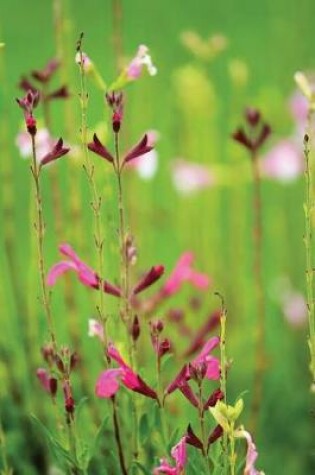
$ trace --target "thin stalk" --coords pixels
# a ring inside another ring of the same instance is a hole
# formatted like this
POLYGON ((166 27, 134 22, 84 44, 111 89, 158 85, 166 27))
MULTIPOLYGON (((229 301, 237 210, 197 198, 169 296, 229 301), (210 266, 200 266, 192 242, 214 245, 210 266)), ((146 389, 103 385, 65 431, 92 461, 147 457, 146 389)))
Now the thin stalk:
POLYGON ((261 407, 263 384, 263 379, 265 368, 265 360, 266 356, 265 343, 265 306, 263 286, 262 261, 262 241, 263 237, 262 216, 261 185, 260 179, 258 159, 257 155, 254 153, 251 160, 254 183, 253 198, 254 226, 253 227, 254 249, 254 265, 253 270, 255 282, 257 309, 257 322, 255 348, 255 367, 252 404, 251 411, 251 420, 252 432, 254 432, 257 426, 260 407, 261 407))
POLYGON ((201 438, 203 446, 202 448, 202 452, 205 468, 206 473, 210 474, 211 475, 211 463, 210 459, 207 454, 208 454, 208 440, 205 428, 204 411, 203 404, 202 383, 203 382, 200 382, 199 387, 199 404, 198 411, 199 419, 201 434, 201 438))
POLYGON ((103 286, 102 277, 104 273, 103 258, 103 253, 104 239, 102 229, 101 215, 102 199, 98 192, 94 178, 94 167, 91 162, 88 151, 87 144, 87 114, 88 94, 86 88, 86 81, 83 60, 81 51, 80 74, 80 94, 81 116, 81 140, 85 162, 84 169, 86 173, 90 189, 91 197, 91 205, 94 217, 94 238, 98 261, 98 271, 100 280, 99 303, 97 307, 99 318, 104 330, 104 345, 105 353, 107 350, 108 339, 107 332, 107 316, 105 315, 103 286))
POLYGON ((229 438, 229 444, 230 450, 229 457, 230 471, 230 475, 235 475, 236 456, 235 449, 234 427, 234 422, 231 426, 231 430, 229 438))
POLYGON ((51 309, 50 298, 46 283, 46 276, 43 245, 44 241, 45 225, 43 216, 42 201, 40 182, 40 168, 37 162, 36 155, 36 149, 35 138, 32 134, 31 138, 32 142, 32 164, 31 169, 34 183, 36 207, 36 217, 35 228, 37 237, 38 255, 38 263, 40 278, 42 298, 43 305, 46 315, 48 329, 52 346, 55 354, 57 349, 56 339, 52 314, 51 309))
MULTIPOLYGON (((129 281, 129 262, 127 254, 126 241, 125 215, 123 201, 123 197, 122 176, 121 178, 122 169, 120 161, 119 142, 119 134, 115 132, 115 170, 117 179, 118 197, 119 227, 120 257, 120 278, 122 293, 120 313, 122 319, 125 324, 127 332, 129 355, 131 366, 135 369, 135 348, 130 331, 131 326, 132 316, 129 298, 129 290, 130 286, 129 281)), ((133 428, 133 456, 136 461, 138 457, 138 417, 135 396, 133 392, 131 396, 132 406, 133 428)))
MULTIPOLYGON (((305 174, 306 187, 305 190, 305 201, 304 205, 305 221, 305 232, 304 239, 306 254, 306 279, 307 303, 309 330, 308 344, 310 352, 310 370, 312 378, 312 390, 315 390, 315 332, 314 295, 313 280, 314 270, 312 252, 312 220, 314 208, 314 196, 312 178, 312 170, 310 158, 310 145, 309 141, 311 137, 307 134, 304 139, 305 174)), ((309 123, 310 121, 310 113, 309 115, 309 123)))
POLYGON ((0 438, 1 458, 3 467, 1 473, 3 475, 13 475, 13 471, 10 467, 8 462, 6 446, 6 441, 4 432, 2 426, 1 422, 0 425, 0 438))
POLYGON ((162 431, 162 436, 164 448, 167 449, 167 444, 169 440, 168 428, 167 425, 165 415, 164 392, 162 384, 161 375, 161 359, 159 355, 157 353, 156 362, 157 385, 158 402, 161 421, 162 431))
MULTIPOLYGON (((226 322, 227 312, 225 307, 223 298, 221 295, 217 294, 221 300, 221 306, 220 326, 221 330, 220 337, 220 388, 223 394, 223 400, 226 405, 227 403, 227 382, 226 384, 227 366, 228 366, 226 352, 226 322)), ((221 440, 221 447, 222 451, 221 456, 221 463, 223 474, 226 474, 228 462, 228 436, 225 430, 223 433, 221 440)))
POLYGON ((127 469, 126 468, 125 460, 123 450, 120 433, 119 422, 118 417, 118 413, 116 405, 115 397, 112 397, 113 413, 113 419, 114 431, 116 443, 118 449, 118 453, 121 471, 123 475, 127 475, 128 473, 127 469))

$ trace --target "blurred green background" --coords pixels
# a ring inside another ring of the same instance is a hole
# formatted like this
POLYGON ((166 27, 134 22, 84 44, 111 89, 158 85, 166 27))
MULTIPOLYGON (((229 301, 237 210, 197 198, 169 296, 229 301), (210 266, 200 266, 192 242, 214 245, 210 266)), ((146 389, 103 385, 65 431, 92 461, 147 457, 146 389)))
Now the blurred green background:
MULTIPOLYGON (((229 379, 229 397, 232 402, 242 391, 249 407, 254 357, 253 341, 256 323, 252 260, 252 190, 247 153, 230 140, 231 133, 240 122, 246 105, 258 106, 274 131, 265 149, 292 133, 294 125, 287 102, 294 89, 293 73, 297 70, 311 71, 315 67, 313 20, 315 16, 315 3, 310 0, 220 1, 122 1, 122 42, 126 65, 141 43, 148 45, 159 74, 152 78, 145 75, 126 89, 125 145, 134 144, 144 130, 155 129, 161 134, 158 144, 159 164, 156 176, 151 181, 143 181, 134 173, 128 173, 126 180, 126 205, 130 228, 138 244, 140 270, 161 261, 169 272, 183 250, 192 250, 196 256, 196 267, 212 276, 214 289, 225 295, 228 309, 228 354, 234 360, 229 379), (217 169, 220 177, 218 184, 184 197, 175 190, 171 177, 173 159, 179 157, 217 169), (212 61, 201 60, 182 44, 181 33, 191 29, 204 38, 216 34, 225 35, 227 48, 212 61), (241 61, 248 75, 239 83, 231 77, 231 63, 241 61)), ((41 443, 29 420, 30 411, 49 421, 49 401, 45 401, 32 370, 42 364, 39 349, 46 336, 45 323, 37 298, 36 252, 31 223, 31 183, 28 162, 21 159, 15 143, 17 134, 23 126, 21 114, 14 99, 23 95, 17 86, 21 76, 44 66, 56 53, 56 2, 40 1, 0 0, 0 38, 7 46, 0 52, 2 64, 0 85, 1 157, 1 278, 0 293, 2 330, 0 334, 1 414, 10 464, 21 474, 37 473, 42 451, 41 443)), ((263 261, 266 301, 268 368, 266 373, 260 424, 256 439, 259 452, 259 465, 267 474, 308 475, 315 473, 314 448, 314 396, 309 395, 308 352, 306 344, 307 326, 290 326, 271 290, 279 277, 286 276, 296 290, 304 292, 303 200, 305 183, 301 177, 286 185, 270 180, 263 181, 263 261)), ((116 68, 112 2, 97 0, 60 2, 65 16, 62 50, 69 63, 62 68, 57 85, 67 76, 72 96, 66 105, 60 101, 53 104, 53 134, 75 145, 80 143, 79 77, 74 60, 76 41, 81 31, 85 33, 84 48, 109 82, 115 78, 116 68)), ((45 214, 47 225, 46 246, 48 266, 59 259, 57 246, 60 241, 69 241, 91 265, 95 262, 88 188, 79 163, 70 158, 58 163, 63 221, 58 237, 54 230, 51 192, 48 174, 44 177, 45 214), (71 206, 77 206, 79 219, 72 221, 71 206), (73 189, 81 190, 81 203, 76 204, 73 189)), ((58 322, 58 336, 63 344, 79 342, 91 394, 102 363, 95 342, 87 338, 87 320, 94 312, 93 296, 72 278, 78 312, 70 317, 63 302, 63 283, 54 290, 53 303, 58 322)), ((118 279, 115 195, 114 179, 109 168, 96 162, 98 182, 104 193, 105 204, 103 209, 106 232, 105 267, 110 278, 118 279)), ((100 126, 105 136, 108 116, 100 91, 89 81, 88 86, 90 97, 88 119, 90 131, 100 126)), ((206 313, 219 304, 212 293, 204 297, 202 310, 197 314, 190 312, 187 302, 194 293, 187 287, 172 305, 186 307, 188 323, 193 330, 200 326, 206 313)), ((178 335, 178 347, 183 350, 188 342, 178 335)), ((109 312, 115 312, 115 302, 108 301, 109 312)), ((85 391, 77 381, 77 393, 85 391)), ((176 328, 170 332, 176 341, 176 328)))

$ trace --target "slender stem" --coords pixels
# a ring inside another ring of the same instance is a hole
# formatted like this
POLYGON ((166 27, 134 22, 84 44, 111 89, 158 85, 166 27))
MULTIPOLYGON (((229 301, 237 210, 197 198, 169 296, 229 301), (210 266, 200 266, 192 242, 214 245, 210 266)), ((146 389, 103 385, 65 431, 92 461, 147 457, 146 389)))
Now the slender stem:
MULTIPOLYGON (((310 370, 312 377, 312 389, 315 388, 315 326, 313 276, 314 272, 312 252, 312 222, 314 207, 314 196, 312 178, 312 170, 310 158, 310 137, 308 133, 304 139, 305 174, 306 185, 304 210, 305 216, 305 232, 304 239, 306 254, 306 277, 307 299, 307 303, 309 327, 309 333, 308 342, 310 353, 310 370)), ((311 117, 309 112, 309 124, 308 129, 310 129, 310 123, 311 117)))
POLYGON ((115 397, 112 397, 113 415, 113 421, 115 438, 118 451, 119 460, 122 474, 127 475, 128 473, 125 462, 122 444, 121 439, 119 426, 118 413, 116 405, 115 397))
POLYGON ((230 475, 235 475, 236 456, 235 449, 234 427, 234 422, 231 426, 231 430, 229 438, 230 453, 229 457, 230 465, 230 475))
MULTIPOLYGON (((221 329, 220 340, 220 388, 223 394, 223 400, 226 405, 227 403, 227 385, 226 381, 227 369, 226 342, 226 322, 227 312, 224 303, 223 297, 219 294, 217 294, 221 300, 221 308, 220 325, 221 329)), ((222 471, 223 475, 226 474, 228 462, 228 436, 225 430, 223 433, 221 440, 221 446, 222 450, 221 455, 221 461, 222 471)))
POLYGON ((46 315, 48 327, 52 346, 55 353, 57 348, 56 339, 52 315, 49 295, 46 283, 46 278, 43 243, 44 241, 45 226, 42 207, 42 200, 40 184, 40 168, 37 163, 35 138, 32 134, 31 138, 32 142, 32 165, 31 169, 33 177, 35 191, 36 209, 37 213, 35 226, 37 238, 38 252, 38 262, 40 277, 43 304, 46 315))
POLYGON ((86 80, 82 54, 80 50, 81 57, 80 66, 80 94, 81 116, 81 141, 83 149, 85 163, 84 167, 88 180, 92 200, 90 201, 94 216, 94 238, 96 250, 98 258, 98 270, 100 282, 99 300, 99 304, 97 308, 100 321, 102 324, 104 332, 104 344, 105 352, 106 354, 108 341, 107 330, 107 316, 105 315, 104 300, 103 283, 102 278, 104 273, 103 258, 103 252, 104 240, 102 228, 101 213, 102 199, 97 190, 97 189, 94 177, 94 167, 91 162, 88 151, 87 144, 87 116, 88 94, 86 88, 86 80))
POLYGON ((261 182, 260 181, 258 158, 255 152, 252 157, 252 168, 254 181, 253 200, 254 222, 253 232, 254 244, 254 267, 253 269, 255 281, 258 321, 257 319, 257 323, 255 349, 255 367, 253 393, 251 412, 251 419, 252 431, 254 432, 257 426, 262 397, 263 379, 265 368, 265 307, 263 286, 262 263, 262 241, 263 237, 262 220, 261 182))
POLYGON ((8 460, 7 458, 6 441, 4 432, 2 426, 1 422, 0 425, 0 440, 1 456, 3 468, 1 472, 2 474, 3 475, 12 475, 13 473, 12 469, 9 466, 8 460))
POLYGON ((202 382, 202 380, 199 384, 199 405, 198 410, 199 418, 201 433, 201 437, 203 446, 202 450, 203 460, 204 458, 205 469, 208 474, 211 475, 211 463, 209 458, 207 454, 208 450, 208 440, 205 428, 204 412, 203 403, 202 382))
MULTIPOLYGON (((127 332, 129 355, 131 366, 135 369, 135 346, 130 331, 132 316, 129 298, 129 263, 126 246, 126 237, 125 216, 123 202, 123 197, 122 176, 121 178, 122 169, 120 161, 119 142, 119 134, 115 132, 115 170, 117 179, 118 195, 119 228, 120 254, 120 278, 122 293, 120 314, 122 319, 125 324, 127 332)), ((133 455, 136 460, 138 457, 138 417, 135 396, 132 392, 131 398, 132 402, 133 432, 133 455)))

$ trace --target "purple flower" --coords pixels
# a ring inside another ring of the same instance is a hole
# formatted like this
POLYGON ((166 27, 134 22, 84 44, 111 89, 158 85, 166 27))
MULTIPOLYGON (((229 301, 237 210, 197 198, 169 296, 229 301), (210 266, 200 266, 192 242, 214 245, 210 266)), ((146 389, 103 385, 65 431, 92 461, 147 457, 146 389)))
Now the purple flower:
MULTIPOLYGON (((69 244, 63 244, 59 246, 60 252, 70 260, 60 262, 54 265, 50 270, 47 276, 47 286, 53 286, 61 275, 70 270, 72 270, 76 272, 79 279, 83 285, 96 289, 99 289, 101 280, 97 273, 89 267, 82 261, 80 259, 69 244)), ((121 296, 121 289, 105 280, 102 280, 103 292, 119 297, 121 296)))

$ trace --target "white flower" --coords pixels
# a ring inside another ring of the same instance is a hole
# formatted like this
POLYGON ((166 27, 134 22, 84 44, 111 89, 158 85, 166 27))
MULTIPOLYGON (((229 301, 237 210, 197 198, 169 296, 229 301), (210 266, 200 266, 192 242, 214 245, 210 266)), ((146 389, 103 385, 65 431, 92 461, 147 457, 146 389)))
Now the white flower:
POLYGON ((148 47, 144 45, 140 45, 137 52, 136 56, 132 60, 127 67, 127 75, 128 79, 133 80, 137 79, 140 75, 142 71, 144 65, 147 69, 149 75, 153 76, 157 74, 157 68, 153 64, 150 54, 149 56, 149 51, 148 47))

